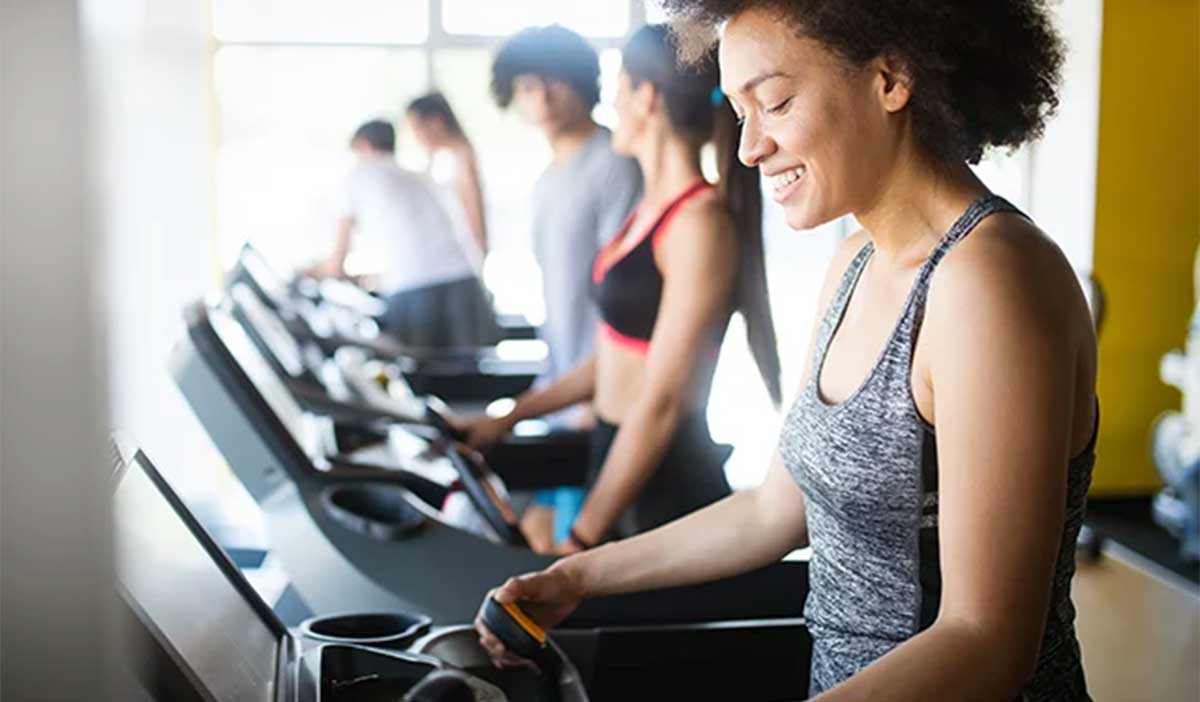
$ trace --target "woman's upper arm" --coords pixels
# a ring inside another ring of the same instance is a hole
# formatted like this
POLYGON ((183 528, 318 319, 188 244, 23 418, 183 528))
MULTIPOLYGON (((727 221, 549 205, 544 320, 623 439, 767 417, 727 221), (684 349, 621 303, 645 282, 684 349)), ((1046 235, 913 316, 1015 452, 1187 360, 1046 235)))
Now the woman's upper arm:
POLYGON ((971 624, 1003 638, 1001 647, 1014 652, 1017 666, 1033 665, 1041 635, 1066 511, 1067 474, 1074 407, 1077 351, 1070 318, 1049 301, 1062 294, 1031 273, 1027 248, 998 237, 982 237, 965 243, 941 264, 931 289, 921 345, 927 351, 928 375, 935 409, 939 476, 939 529, 943 590, 940 616, 971 624))
POLYGON ((799 486, 788 471, 778 450, 773 453, 769 468, 763 482, 755 488, 755 498, 756 512, 765 533, 776 534, 787 541, 782 547, 788 551, 808 545, 807 530, 806 505, 805 497, 799 486))
POLYGON ((688 388, 700 354, 709 352, 714 327, 728 312, 734 289, 737 244, 727 214, 714 204, 680 210, 655 243, 655 259, 663 278, 662 295, 646 359, 646 387, 657 389, 681 400, 688 388))

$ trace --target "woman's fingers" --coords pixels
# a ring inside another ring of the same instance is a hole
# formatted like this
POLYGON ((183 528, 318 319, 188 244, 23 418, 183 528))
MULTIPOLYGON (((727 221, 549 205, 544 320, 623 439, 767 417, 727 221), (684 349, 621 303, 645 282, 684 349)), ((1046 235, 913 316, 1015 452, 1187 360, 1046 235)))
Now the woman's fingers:
POLYGON ((529 591, 532 589, 525 586, 524 578, 518 577, 510 577, 502 586, 494 590, 491 594, 496 601, 502 603, 513 603, 524 600, 537 600, 536 593, 529 591))
POLYGON ((496 667, 517 667, 536 666, 531 662, 510 652, 496 636, 481 621, 477 619, 474 627, 479 635, 479 641, 493 663, 496 667))

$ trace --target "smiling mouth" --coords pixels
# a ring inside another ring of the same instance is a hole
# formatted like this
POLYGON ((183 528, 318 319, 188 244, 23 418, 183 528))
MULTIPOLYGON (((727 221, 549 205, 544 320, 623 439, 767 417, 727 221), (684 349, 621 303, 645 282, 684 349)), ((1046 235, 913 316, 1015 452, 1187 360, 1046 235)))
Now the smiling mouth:
POLYGON ((785 171, 770 178, 773 188, 774 199, 778 202, 782 202, 786 197, 790 195, 795 188, 797 183, 803 179, 806 173, 806 167, 802 165, 795 168, 785 171))

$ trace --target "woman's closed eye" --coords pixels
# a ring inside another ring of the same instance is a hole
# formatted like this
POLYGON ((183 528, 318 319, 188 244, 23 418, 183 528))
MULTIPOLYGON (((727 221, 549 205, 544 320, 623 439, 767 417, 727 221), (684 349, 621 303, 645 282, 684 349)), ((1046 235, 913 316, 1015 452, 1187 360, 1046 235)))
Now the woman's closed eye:
POLYGON ((776 115, 784 113, 791 104, 793 100, 794 96, 793 97, 789 97, 781 102, 771 107, 767 108, 766 112, 770 114, 776 115))

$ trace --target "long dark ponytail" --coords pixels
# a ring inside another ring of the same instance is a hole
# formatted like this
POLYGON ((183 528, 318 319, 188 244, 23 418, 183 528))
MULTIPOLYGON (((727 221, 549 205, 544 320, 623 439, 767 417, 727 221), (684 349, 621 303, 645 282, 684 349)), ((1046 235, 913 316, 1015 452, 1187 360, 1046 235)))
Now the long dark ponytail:
POLYGON ((699 145, 711 140, 716 148, 720 192, 731 214, 739 242, 738 268, 735 297, 736 308, 745 320, 748 344, 772 402, 778 407, 782 402, 779 358, 766 281, 762 225, 762 193, 757 171, 744 166, 737 158, 740 129, 731 108, 720 92, 715 50, 699 60, 685 65, 679 61, 674 37, 665 25, 647 25, 635 32, 623 50, 623 68, 636 86, 648 80, 662 96, 667 115, 676 131, 699 145))
POLYGON ((748 344, 773 403, 778 408, 782 403, 781 370, 766 278, 762 217, 762 193, 759 175, 756 169, 746 167, 738 158, 740 127, 730 106, 722 97, 716 108, 718 114, 714 138, 717 154, 721 191, 730 210, 740 242, 737 282, 737 306, 745 321, 748 344))

